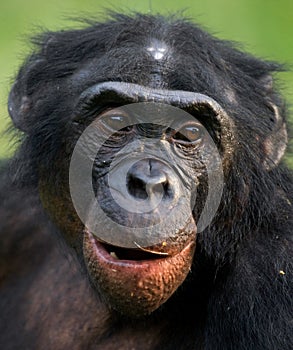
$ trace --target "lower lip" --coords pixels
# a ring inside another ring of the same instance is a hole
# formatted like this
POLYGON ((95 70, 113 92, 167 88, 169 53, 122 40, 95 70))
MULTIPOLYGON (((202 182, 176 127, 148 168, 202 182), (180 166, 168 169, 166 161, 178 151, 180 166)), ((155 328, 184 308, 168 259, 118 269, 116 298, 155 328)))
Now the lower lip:
POLYGON ((112 256, 105 248, 102 243, 98 242, 90 232, 84 231, 83 250, 84 258, 91 280, 95 286, 113 308, 123 313, 137 317, 151 313, 170 298, 170 297, 184 281, 190 270, 191 265, 195 248, 195 243, 190 243, 179 253, 175 255, 151 260, 119 260, 112 256))

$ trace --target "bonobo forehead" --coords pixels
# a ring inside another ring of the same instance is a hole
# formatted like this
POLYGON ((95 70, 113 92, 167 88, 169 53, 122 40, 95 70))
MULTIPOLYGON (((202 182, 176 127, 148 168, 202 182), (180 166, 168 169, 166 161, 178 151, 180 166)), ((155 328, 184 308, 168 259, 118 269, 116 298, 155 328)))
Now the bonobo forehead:
POLYGON ((216 97, 212 90, 216 90, 218 95, 219 88, 229 85, 229 82, 218 81, 219 74, 215 74, 215 69, 225 65, 225 58, 217 53, 218 49, 216 41, 212 43, 213 38, 194 25, 183 20, 168 20, 154 16, 147 16, 137 21, 130 17, 126 22, 114 23, 105 36, 106 28, 102 25, 97 26, 94 40, 97 44, 88 55, 84 55, 80 66, 71 79, 76 86, 81 87, 81 81, 86 84, 85 88, 96 83, 107 81, 123 81, 156 88, 176 89, 201 92, 216 97), (211 44, 214 49, 209 49, 211 44))
POLYGON ((156 88, 169 88, 169 75, 171 71, 175 69, 173 53, 174 49, 164 41, 154 38, 142 38, 142 41, 138 43, 128 42, 120 43, 119 47, 115 47, 108 51, 101 57, 94 59, 87 63, 79 70, 74 74, 70 80, 76 85, 80 86, 81 81, 89 85, 89 82, 95 83, 105 81, 114 80, 135 83, 156 88))
POLYGON ((171 48, 164 42, 156 39, 152 39, 149 44, 146 48, 147 51, 153 59, 154 61, 152 64, 152 69, 150 72, 150 79, 149 84, 151 87, 158 88, 166 87, 167 83, 163 78, 168 74, 168 70, 170 69, 172 58, 171 48))
POLYGON ((168 47, 165 43, 161 41, 156 39, 152 39, 146 49, 151 55, 154 59, 160 61, 166 59, 166 57, 169 51, 170 51, 170 47, 168 47))
POLYGON ((230 43, 219 40, 203 31, 193 23, 173 17, 165 18, 160 16, 138 15, 133 16, 113 15, 113 19, 103 23, 94 23, 90 27, 78 30, 46 33, 39 40, 39 50, 27 62, 27 70, 23 69, 17 81, 26 86, 28 95, 41 94, 39 87, 43 81, 46 85, 53 84, 71 100, 73 96, 77 96, 89 87, 101 82, 114 81, 133 83, 153 88, 190 91, 201 93, 210 96, 223 106, 235 110, 235 105, 242 106, 243 114, 262 115, 264 103, 263 88, 262 78, 268 76, 270 72, 279 69, 277 65, 259 60, 235 50, 230 43))

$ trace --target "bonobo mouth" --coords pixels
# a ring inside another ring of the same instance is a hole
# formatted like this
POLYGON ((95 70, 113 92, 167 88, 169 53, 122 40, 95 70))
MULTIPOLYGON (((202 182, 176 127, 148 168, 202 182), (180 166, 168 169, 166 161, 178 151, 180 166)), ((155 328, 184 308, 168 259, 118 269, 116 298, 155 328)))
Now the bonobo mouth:
POLYGON ((161 252, 162 253, 158 252, 140 249, 130 249, 114 246, 103 242, 99 242, 100 241, 96 242, 104 248, 112 257, 118 260, 134 261, 141 262, 139 261, 150 260, 154 260, 160 258, 164 258, 169 255, 169 254, 161 252))
POLYGON ((178 253, 170 256, 142 250, 128 249, 117 247, 99 241, 86 228, 84 232, 83 249, 85 261, 89 274, 94 285, 107 301, 110 306, 122 313, 132 317, 139 317, 149 314, 155 310, 169 298, 184 281, 191 267, 195 246, 195 242, 190 242, 178 253))

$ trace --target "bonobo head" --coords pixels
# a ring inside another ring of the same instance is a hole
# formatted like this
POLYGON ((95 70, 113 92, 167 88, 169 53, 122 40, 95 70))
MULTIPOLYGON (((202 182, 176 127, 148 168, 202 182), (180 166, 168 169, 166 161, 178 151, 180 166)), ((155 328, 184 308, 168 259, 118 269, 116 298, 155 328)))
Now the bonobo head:
POLYGON ((276 166, 283 154, 286 143, 286 131, 279 110, 280 102, 270 87, 269 73, 277 66, 258 61, 233 49, 226 43, 217 40, 186 21, 139 15, 131 17, 117 15, 113 20, 81 30, 44 34, 37 52, 32 55, 21 70, 10 94, 9 111, 16 126, 26 133, 19 155, 21 181, 38 188, 43 205, 59 228, 66 242, 76 250, 81 262, 87 269, 93 286, 113 308, 125 314, 136 317, 151 313, 169 298, 183 282, 191 268, 197 239, 206 253, 227 252, 229 243, 225 236, 216 235, 219 229, 228 230, 231 220, 226 219, 239 215, 239 207, 247 201, 254 165, 261 163, 264 174, 276 166), (238 162, 238 155, 244 153, 251 162, 238 162), (243 147, 242 140, 252 139, 250 147, 243 147), (222 197, 226 183, 233 183, 222 197), (256 120, 260 128, 250 127, 256 120), (227 208, 227 204, 233 201, 237 205, 227 208), (237 172, 247 175, 240 179, 237 172))

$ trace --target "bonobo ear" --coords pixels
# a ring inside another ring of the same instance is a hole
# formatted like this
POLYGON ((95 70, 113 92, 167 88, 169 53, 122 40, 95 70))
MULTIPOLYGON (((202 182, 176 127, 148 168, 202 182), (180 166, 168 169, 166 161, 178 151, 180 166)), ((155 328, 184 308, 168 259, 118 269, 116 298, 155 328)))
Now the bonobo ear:
POLYGON ((265 139, 264 146, 264 151, 266 156, 264 160, 264 166, 269 170, 273 168, 278 165, 284 154, 286 150, 288 140, 286 123, 285 122, 279 111, 279 107, 272 103, 270 105, 274 113, 274 124, 271 132, 269 136, 265 139))
POLYGON ((273 86, 273 77, 269 74, 264 74, 259 80, 263 88, 263 90, 269 109, 273 112, 270 117, 270 121, 272 125, 271 130, 268 136, 265 140, 263 145, 264 149, 265 157, 263 163, 266 169, 269 170, 273 168, 278 165, 284 154, 286 149, 288 140, 286 123, 283 114, 283 108, 279 106, 283 104, 279 97, 274 91, 273 86))
POLYGON ((9 95, 8 102, 8 111, 11 118, 16 128, 20 129, 21 131, 28 132, 28 116, 31 109, 31 102, 29 98, 21 92, 20 85, 17 80, 13 85, 9 95))
MULTIPOLYGON (((44 78, 38 74, 45 69, 40 68, 41 64, 45 63, 47 50, 48 45, 52 39, 52 34, 47 34, 43 38, 39 38, 43 41, 39 43, 39 51, 28 57, 25 63, 19 71, 15 82, 12 87, 9 95, 8 104, 8 111, 16 128, 28 133, 32 119, 31 115, 35 102, 39 100, 36 95, 40 93, 40 87, 44 85, 44 78)), ((39 40, 36 37, 36 42, 39 40)))

